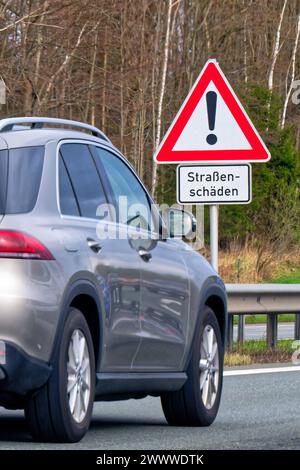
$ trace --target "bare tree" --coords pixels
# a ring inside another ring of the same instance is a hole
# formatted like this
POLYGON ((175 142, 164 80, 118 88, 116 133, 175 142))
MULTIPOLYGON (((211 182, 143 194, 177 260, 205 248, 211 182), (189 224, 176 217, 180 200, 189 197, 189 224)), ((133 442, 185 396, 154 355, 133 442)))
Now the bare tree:
POLYGON ((276 32, 275 39, 274 47, 272 55, 272 59, 268 78, 268 87, 269 91, 273 92, 274 78, 274 71, 280 50, 280 43, 282 24, 285 11, 287 3, 287 0, 284 0, 284 2, 280 13, 279 20, 276 32))
MULTIPOLYGON (((280 45, 281 34, 282 24, 286 7, 287 3, 287 0, 284 0, 284 2, 280 13, 278 25, 276 30, 274 48, 273 48, 271 64, 268 77, 268 88, 271 93, 273 92, 274 82, 274 71, 278 56, 280 52, 281 44, 280 45)), ((270 106, 271 102, 269 99, 268 107, 270 110, 270 106)))
POLYGON ((294 117, 298 112, 297 108, 289 107, 291 82, 300 75, 299 52, 299 10, 296 0, 254 0, 232 0, 227 2, 214 0, 101 0, 0 0, 0 71, 7 88, 7 99, 0 111, 2 116, 30 114, 46 114, 90 121, 103 129, 128 157, 151 190, 159 197, 174 197, 174 167, 165 165, 159 168, 152 162, 152 155, 206 60, 211 56, 217 59, 234 87, 248 92, 253 84, 266 88, 272 93, 283 97, 280 118, 282 128, 295 122, 300 136, 299 124, 294 117))
POLYGON ((299 39, 300 33, 300 11, 299 9, 298 13, 296 25, 296 29, 295 40, 291 58, 291 74, 289 86, 288 86, 285 98, 282 112, 281 123, 281 128, 284 128, 286 120, 286 117, 287 109, 289 101, 293 88, 293 84, 295 79, 296 67, 296 56, 298 48, 299 39))
MULTIPOLYGON (((162 109, 165 92, 167 71, 168 65, 168 61, 170 45, 170 37, 171 17, 173 1, 172 0, 168 0, 167 21, 166 26, 166 30, 164 46, 164 53, 162 69, 161 85, 159 94, 158 109, 157 115, 156 134, 155 148, 157 149, 159 145, 161 137, 161 131, 162 109)), ((155 195, 157 186, 157 163, 153 161, 152 180, 152 185, 151 189, 153 195, 155 195)))

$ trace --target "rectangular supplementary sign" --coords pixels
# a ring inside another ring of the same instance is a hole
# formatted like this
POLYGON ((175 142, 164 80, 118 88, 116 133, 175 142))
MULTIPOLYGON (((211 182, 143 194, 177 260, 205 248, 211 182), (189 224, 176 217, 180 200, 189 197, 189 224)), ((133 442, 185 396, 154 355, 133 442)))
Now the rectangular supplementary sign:
POLYGON ((208 205, 221 204, 246 204, 251 202, 252 192, 252 183, 251 166, 247 164, 217 165, 181 165, 177 167, 177 200, 179 204, 204 204, 208 205))

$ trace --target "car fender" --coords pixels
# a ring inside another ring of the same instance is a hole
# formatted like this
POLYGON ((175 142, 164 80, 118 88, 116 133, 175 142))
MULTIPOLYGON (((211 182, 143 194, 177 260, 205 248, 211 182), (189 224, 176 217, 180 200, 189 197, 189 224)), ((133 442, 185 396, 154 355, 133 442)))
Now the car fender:
POLYGON ((223 305, 222 318, 223 328, 221 332, 223 341, 223 348, 225 345, 227 329, 227 297, 225 289, 223 282, 220 278, 214 276, 213 278, 209 277, 203 285, 199 296, 200 298, 198 305, 198 312, 196 320, 194 324, 194 329, 188 353, 185 360, 183 370, 186 371, 191 358, 192 352, 196 339, 197 332, 199 331, 200 325, 203 319, 203 315, 205 308, 208 303, 209 299, 215 297, 221 301, 223 305))
POLYGON ((104 300, 100 288, 89 278, 82 278, 80 277, 75 280, 72 278, 65 289, 61 303, 60 314, 53 346, 50 361, 52 363, 54 362, 59 350, 63 329, 72 302, 78 295, 88 295, 93 299, 97 307, 98 315, 100 338, 99 353, 96 359, 96 366, 99 366, 103 344, 104 330, 104 324, 105 322, 103 313, 104 311, 104 300))

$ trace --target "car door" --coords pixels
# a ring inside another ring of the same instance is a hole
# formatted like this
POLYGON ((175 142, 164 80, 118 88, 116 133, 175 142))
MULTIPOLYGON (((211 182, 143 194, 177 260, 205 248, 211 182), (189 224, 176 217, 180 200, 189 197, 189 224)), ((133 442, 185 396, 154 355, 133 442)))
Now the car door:
MULTIPOLYGON (((100 367, 101 371, 130 370, 140 339, 140 260, 138 254, 131 247, 126 236, 115 237, 101 236, 107 224, 115 225, 107 206, 107 195, 88 145, 78 142, 62 143, 60 147, 59 163, 60 181, 60 206, 68 232, 76 237, 80 235, 85 247, 86 269, 77 274, 78 278, 88 276, 97 287, 103 307, 103 320, 104 330, 101 335, 103 342, 103 347, 100 367), (102 207, 105 213, 105 217, 100 217, 102 207), (74 217, 74 212, 79 215, 74 217)), ((69 244, 75 243, 69 236, 69 244)))
MULTIPOLYGON (((141 317, 142 341, 134 362, 136 368, 155 370, 162 369, 179 371, 185 349, 188 325, 189 303, 189 293, 188 272, 182 255, 184 248, 181 243, 174 240, 169 239, 164 241, 159 239, 150 249, 151 260, 142 260, 141 275, 141 317)), ((145 245, 145 252, 149 251, 145 245)))
MULTIPOLYGON (((132 240, 132 244, 140 258, 141 280, 141 300, 140 309, 141 331, 141 341, 133 363, 133 368, 143 370, 174 370, 179 369, 184 352, 186 339, 189 308, 189 294, 188 273, 184 262, 183 253, 185 245, 182 241, 159 239, 159 224, 162 223, 156 206, 151 207, 151 200, 149 195, 125 160, 115 155, 102 148, 96 148, 96 156, 102 167, 116 201, 122 201, 122 205, 125 206, 124 196, 127 204, 127 213, 124 209, 119 212, 120 223, 133 223, 139 231, 138 237, 132 240)), ((116 203, 120 210, 120 204, 116 203)))

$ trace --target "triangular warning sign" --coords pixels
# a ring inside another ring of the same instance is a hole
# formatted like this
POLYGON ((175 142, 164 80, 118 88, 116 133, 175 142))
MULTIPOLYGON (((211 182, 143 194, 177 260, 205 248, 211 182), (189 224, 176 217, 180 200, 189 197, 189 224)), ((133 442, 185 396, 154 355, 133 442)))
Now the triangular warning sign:
POLYGON ((264 162, 270 159, 270 154, 221 70, 215 60, 209 60, 206 64, 170 127, 154 156, 157 163, 206 162, 232 162, 243 161, 264 162))

